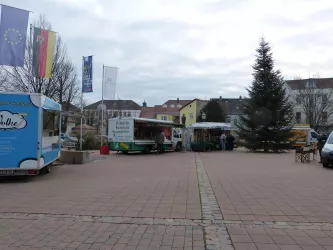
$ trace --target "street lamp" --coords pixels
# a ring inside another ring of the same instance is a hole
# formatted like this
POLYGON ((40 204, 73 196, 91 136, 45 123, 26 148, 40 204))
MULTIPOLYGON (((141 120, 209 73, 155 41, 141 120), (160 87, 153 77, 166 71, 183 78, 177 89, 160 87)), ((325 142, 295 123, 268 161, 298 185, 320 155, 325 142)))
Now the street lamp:
POLYGON ((206 118, 206 113, 204 112, 202 112, 201 117, 204 122, 205 122, 206 118))

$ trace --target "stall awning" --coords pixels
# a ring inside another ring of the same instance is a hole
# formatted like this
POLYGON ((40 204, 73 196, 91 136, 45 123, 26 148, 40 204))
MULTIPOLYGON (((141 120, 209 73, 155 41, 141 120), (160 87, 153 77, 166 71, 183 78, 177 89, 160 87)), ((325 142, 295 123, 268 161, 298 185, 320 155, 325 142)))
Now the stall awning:
POLYGON ((194 129, 217 129, 228 130, 232 130, 232 128, 231 124, 227 123, 209 122, 202 122, 198 123, 195 123, 189 126, 189 128, 194 129))

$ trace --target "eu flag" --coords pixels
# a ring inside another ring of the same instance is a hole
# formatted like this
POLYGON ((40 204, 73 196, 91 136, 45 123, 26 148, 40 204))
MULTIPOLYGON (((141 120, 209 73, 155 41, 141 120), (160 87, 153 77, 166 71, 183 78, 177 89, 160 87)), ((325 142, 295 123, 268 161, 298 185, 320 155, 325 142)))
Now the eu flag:
POLYGON ((24 64, 25 48, 26 44, 27 28, 29 15, 28 11, 15 8, 3 5, 0 5, 1 10, 0 19, 0 65, 15 66, 22 67, 24 64))

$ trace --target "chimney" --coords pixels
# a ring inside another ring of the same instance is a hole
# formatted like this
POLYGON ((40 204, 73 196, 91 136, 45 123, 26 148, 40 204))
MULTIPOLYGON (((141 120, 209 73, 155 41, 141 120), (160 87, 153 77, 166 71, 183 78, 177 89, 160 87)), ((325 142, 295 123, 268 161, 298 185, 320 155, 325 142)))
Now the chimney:
POLYGON ((222 96, 220 96, 220 101, 222 98, 222 96))
POLYGON ((177 103, 179 103, 179 98, 177 98, 177 103))
POLYGON ((242 96, 240 96, 239 98, 241 101, 242 97, 242 96))
POLYGON ((144 100, 142 107, 147 107, 147 104, 144 100))

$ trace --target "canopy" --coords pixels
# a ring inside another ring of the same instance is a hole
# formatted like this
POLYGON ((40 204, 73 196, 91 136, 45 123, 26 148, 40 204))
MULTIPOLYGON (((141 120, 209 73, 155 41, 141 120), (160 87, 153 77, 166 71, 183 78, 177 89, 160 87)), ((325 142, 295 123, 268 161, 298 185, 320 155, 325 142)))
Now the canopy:
POLYGON ((232 130, 232 128, 231 124, 227 123, 209 122, 202 122, 198 123, 195 123, 189 126, 189 128, 194 129, 217 129, 228 130, 232 130))

